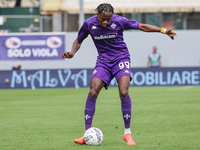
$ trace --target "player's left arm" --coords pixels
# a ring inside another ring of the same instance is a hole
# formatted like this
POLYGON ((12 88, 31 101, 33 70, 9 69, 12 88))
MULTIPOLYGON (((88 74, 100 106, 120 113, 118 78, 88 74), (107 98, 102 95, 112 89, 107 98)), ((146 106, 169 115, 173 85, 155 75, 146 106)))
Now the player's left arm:
POLYGON ((161 67, 162 66, 161 59, 160 57, 159 62, 159 67, 161 67))
POLYGON ((175 37, 176 35, 177 34, 170 29, 161 28, 159 27, 147 24, 139 24, 138 30, 139 29, 145 32, 160 32, 166 34, 172 39, 174 39, 174 35, 175 37))
POLYGON ((151 66, 150 65, 150 58, 148 58, 147 67, 151 66))

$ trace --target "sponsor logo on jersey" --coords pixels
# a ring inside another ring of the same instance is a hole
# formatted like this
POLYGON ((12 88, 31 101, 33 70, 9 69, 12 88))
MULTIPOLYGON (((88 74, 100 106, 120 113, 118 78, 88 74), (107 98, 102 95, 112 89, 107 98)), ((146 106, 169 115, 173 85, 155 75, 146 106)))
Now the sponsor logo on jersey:
POLYGON ((117 24, 112 23, 111 27, 114 29, 115 29, 116 25, 117 24))
POLYGON ((118 34, 119 33, 109 33, 102 35, 98 36, 94 36, 95 41, 96 40, 109 39, 116 38, 118 34))
POLYGON ((91 30, 92 29, 97 29, 97 27, 96 26, 92 26, 91 30))

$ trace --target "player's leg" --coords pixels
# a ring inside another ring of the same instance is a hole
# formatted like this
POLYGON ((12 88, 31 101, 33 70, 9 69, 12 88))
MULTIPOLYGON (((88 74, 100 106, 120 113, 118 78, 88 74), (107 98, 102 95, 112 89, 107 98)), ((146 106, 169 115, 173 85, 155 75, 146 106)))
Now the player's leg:
POLYGON ((131 135, 130 125, 131 119, 131 115, 132 103, 129 95, 128 92, 130 80, 130 77, 128 76, 123 76, 118 79, 118 87, 121 101, 121 105, 122 113, 124 121, 125 126, 124 137, 125 141, 126 139, 127 145, 135 145, 135 143, 132 138, 131 135))
POLYGON ((113 72, 115 75, 116 81, 117 79, 118 85, 119 93, 121 101, 121 108, 124 121, 125 127, 124 135, 124 139, 127 141, 127 145, 135 145, 135 143, 132 138, 131 135, 130 125, 131 119, 131 111, 132 105, 130 97, 128 91, 131 78, 131 73, 130 60, 129 58, 125 58, 116 63, 114 67, 113 68, 113 72))
POLYGON ((94 113, 95 111, 96 100, 98 96, 101 89, 105 86, 106 90, 107 89, 110 82, 112 78, 112 76, 109 70, 104 67, 95 67, 95 69, 94 69, 90 84, 90 89, 86 103, 85 108, 85 130, 89 129, 91 127, 94 113))
MULTIPOLYGON (((90 86, 90 90, 86 101, 85 108, 85 130, 89 129, 91 127, 93 118, 95 112, 96 100, 100 91, 104 85, 105 84, 100 78, 94 77, 92 78, 91 79, 90 86)), ((82 138, 76 139, 75 138, 74 142, 80 144, 84 144, 85 142, 84 137, 80 137, 82 138)))
POLYGON ((131 117, 131 113, 132 105, 130 97, 128 93, 129 85, 130 81, 130 77, 128 76, 123 76, 118 79, 118 86, 121 102, 121 108, 124 121, 125 127, 125 134, 128 133, 132 134, 131 133, 130 128, 131 117))
POLYGON ((100 91, 104 85, 104 82, 99 78, 94 77, 92 78, 91 79, 90 86, 90 90, 86 101, 85 110, 85 130, 89 129, 91 127, 93 118, 95 112, 96 100, 98 96, 100 91))

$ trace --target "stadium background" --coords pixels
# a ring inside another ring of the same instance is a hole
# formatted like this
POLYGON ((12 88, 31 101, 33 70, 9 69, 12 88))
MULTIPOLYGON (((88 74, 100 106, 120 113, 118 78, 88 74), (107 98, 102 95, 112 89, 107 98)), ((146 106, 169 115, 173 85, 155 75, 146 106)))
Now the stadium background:
POLYGON ((173 40, 163 34, 155 33, 146 33, 139 31, 128 31, 124 32, 126 42, 130 52, 133 79, 130 84, 129 92, 132 100, 132 119, 131 123, 132 135, 136 142, 136 146, 127 146, 123 140, 124 124, 122 119, 119 95, 116 80, 112 81, 108 90, 102 90, 98 98, 93 126, 102 130, 104 134, 104 141, 99 147, 89 147, 85 145, 77 145, 73 143, 74 139, 81 136, 84 131, 84 108, 89 88, 90 75, 95 64, 97 53, 90 37, 85 40, 81 48, 74 58, 70 60, 63 60, 58 56, 53 58, 45 57, 26 57, 26 61, 21 57, 8 57, 7 52, 17 52, 33 50, 38 52, 49 49, 53 52, 52 43, 47 41, 57 41, 60 46, 55 48, 58 52, 71 50, 72 43, 76 37, 81 22, 94 14, 94 9, 101 3, 106 1, 98 0, 0 0, 0 122, 0 150, 11 150, 15 149, 40 150, 51 149, 60 150, 77 149, 86 150, 90 149, 101 150, 142 149, 154 150, 158 149, 167 150, 193 150, 200 149, 199 119, 200 109, 199 99, 200 95, 200 52, 199 48, 200 30, 200 0, 106 0, 114 6, 116 13, 130 19, 134 19, 140 22, 173 29, 179 35, 173 40), (163 67, 156 69, 146 67, 148 56, 154 45, 158 47, 158 52, 161 53, 163 67), (19 61, 22 65, 22 70, 11 70, 19 61), (79 6, 83 1, 84 16, 79 6), (44 44, 45 40, 49 45, 44 44))
MULTIPOLYGON (((155 33, 144 33, 140 31, 127 31, 124 33, 125 37, 124 37, 130 52, 132 61, 131 63, 131 67, 146 67, 148 54, 151 52, 154 45, 158 47, 158 51, 162 57, 162 63, 163 67, 196 67, 200 66, 199 36, 200 22, 200 2, 197 0, 182 0, 184 1, 177 0, 173 1, 159 0, 137 0, 126 0, 122 1, 118 0, 117 2, 110 0, 109 2, 113 4, 116 13, 130 19, 135 19, 139 22, 146 23, 162 27, 172 28, 177 34, 176 40, 172 41, 168 37, 155 33)), ((12 0, 6 1, 6 0, 0 3, 0 14, 3 19, 3 23, 0 26, 1 33, 5 35, 6 34, 11 36, 16 35, 46 34, 46 33, 54 35, 61 32, 65 35, 65 51, 70 51, 72 43, 76 37, 79 26, 79 16, 81 16, 79 9, 80 5, 78 0, 71 1, 69 0, 33 0, 29 1, 23 0, 12 0)), ((48 60, 42 61, 32 60, 14 60, 0 61, 0 70, 9 70, 19 61, 22 63, 22 69, 58 69, 71 68, 69 69, 78 68, 93 68, 95 64, 97 53, 93 43, 92 44, 91 36, 84 41, 81 48, 74 58, 70 60, 48 60), (84 58, 89 55, 91 59, 86 59, 84 58)), ((86 19, 94 14, 94 8, 102 1, 89 0, 85 0, 83 4, 85 14, 80 19, 86 19)))

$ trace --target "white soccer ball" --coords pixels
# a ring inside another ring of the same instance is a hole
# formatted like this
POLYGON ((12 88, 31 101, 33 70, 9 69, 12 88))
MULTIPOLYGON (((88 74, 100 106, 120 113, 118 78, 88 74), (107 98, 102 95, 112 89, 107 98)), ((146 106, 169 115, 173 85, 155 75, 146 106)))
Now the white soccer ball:
POLYGON ((85 143, 88 145, 97 145, 101 144, 101 143, 103 140, 103 134, 101 130, 95 127, 92 127, 87 130, 86 131, 84 135, 85 143))

